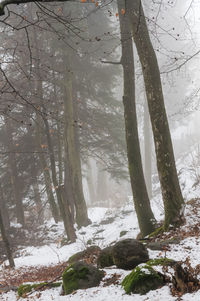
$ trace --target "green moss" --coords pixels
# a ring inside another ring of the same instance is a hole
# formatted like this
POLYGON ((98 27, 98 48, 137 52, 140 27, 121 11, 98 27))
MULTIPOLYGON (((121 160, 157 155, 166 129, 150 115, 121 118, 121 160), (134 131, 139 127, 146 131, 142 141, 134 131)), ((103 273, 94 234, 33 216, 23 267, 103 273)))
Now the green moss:
POLYGON ((78 261, 80 258, 79 259, 80 255, 79 257, 80 252, 78 253, 77 253, 71 256, 68 260, 69 263, 72 263, 78 261), (78 255, 77 256, 77 254, 78 254, 78 255))
POLYGON ((47 286, 52 288, 53 287, 58 287, 63 283, 59 282, 50 283, 46 282, 42 282, 44 283, 30 284, 23 284, 18 287, 18 295, 21 297, 25 296, 26 294, 30 292, 34 289, 36 290, 40 288, 40 287, 43 288, 46 286, 47 288, 47 286))
POLYGON ((114 263, 112 255, 112 248, 110 247, 108 247, 103 250, 102 251, 99 256, 97 262, 98 267, 105 268, 103 267, 108 267, 114 265, 114 263))
POLYGON ((89 270, 87 267, 83 267, 79 269, 81 270, 75 270, 73 267, 73 265, 70 265, 64 272, 62 276, 63 280, 63 286, 65 294, 69 294, 78 289, 78 283, 79 279, 83 279, 87 278, 87 273, 88 275, 89 270))
POLYGON ((157 265, 165 266, 172 265, 176 262, 174 260, 167 258, 159 258, 157 259, 152 259, 147 262, 146 261, 146 265, 153 266, 159 266, 157 265))
POLYGON ((124 289, 127 294, 133 293, 138 294, 146 294, 148 291, 156 289, 164 284, 164 281, 161 275, 157 272, 150 266, 148 265, 144 265, 146 266, 139 267, 139 266, 134 269, 130 274, 126 276, 122 283, 122 285, 124 289))
POLYGON ((149 238, 155 237, 159 234, 163 233, 164 231, 164 226, 162 226, 158 228, 153 232, 148 235, 149 238))
POLYGON ((127 234, 128 231, 123 230, 123 231, 120 232, 120 237, 121 237, 127 234))
POLYGON ((26 285, 20 285, 18 288, 18 295, 21 297, 26 294, 30 292, 32 289, 33 288, 32 285, 28 284, 24 284, 26 285))

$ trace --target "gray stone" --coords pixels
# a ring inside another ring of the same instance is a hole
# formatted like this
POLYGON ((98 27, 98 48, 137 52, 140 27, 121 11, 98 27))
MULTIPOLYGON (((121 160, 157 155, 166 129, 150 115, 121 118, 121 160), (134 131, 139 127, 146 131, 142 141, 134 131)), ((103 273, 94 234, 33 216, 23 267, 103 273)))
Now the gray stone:
POLYGON ((135 268, 135 267, 141 263, 144 263, 148 261, 149 257, 147 249, 142 243, 135 239, 125 239, 118 242, 113 246, 113 250, 112 252, 114 264, 119 268, 127 270, 135 268))

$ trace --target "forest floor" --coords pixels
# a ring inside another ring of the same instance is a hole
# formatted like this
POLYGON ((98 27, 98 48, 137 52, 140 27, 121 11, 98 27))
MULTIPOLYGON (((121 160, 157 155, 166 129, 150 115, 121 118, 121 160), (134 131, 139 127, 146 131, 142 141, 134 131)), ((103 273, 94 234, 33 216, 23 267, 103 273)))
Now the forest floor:
MULTIPOLYGON (((101 248, 108 246, 121 239, 128 238, 135 238, 139 232, 136 215, 134 211, 132 201, 129 200, 126 205, 121 208, 89 208, 89 214, 92 224, 77 230, 77 241, 72 244, 62 246, 64 234, 63 223, 54 224, 51 220, 31 234, 31 239, 23 244, 19 247, 14 246, 16 269, 9 269, 6 261, 2 262, 0 268, 0 300, 4 300, 13 301, 17 300, 74 301, 110 301, 114 300, 127 301, 159 301, 163 300, 172 301, 178 300, 189 301, 200 301, 200 290, 182 295, 172 290, 170 284, 166 285, 159 289, 150 292, 143 296, 137 295, 126 295, 121 285, 123 278, 131 272, 118 269, 114 266, 110 268, 104 268, 105 276, 99 287, 92 288, 84 290, 79 290, 68 296, 60 296, 61 288, 54 288, 38 291, 34 291, 25 298, 18 298, 16 290, 11 290, 23 283, 34 283, 57 280, 61 277, 63 271, 67 265, 67 261, 69 257, 77 252, 85 249, 91 245, 97 245, 101 248)), ((185 217, 186 219, 185 224, 175 231, 170 231, 157 238, 158 241, 165 239, 177 238, 178 242, 170 245, 158 251, 148 249, 150 258, 158 258, 165 257, 180 261, 200 280, 200 189, 199 184, 195 185, 192 178, 190 166, 181 160, 179 172, 183 192, 186 200, 185 217)), ((152 201, 153 210, 158 221, 163 220, 163 209, 161 203, 161 199, 158 194, 152 201)), ((24 237, 28 236, 28 232, 25 232, 24 237)))

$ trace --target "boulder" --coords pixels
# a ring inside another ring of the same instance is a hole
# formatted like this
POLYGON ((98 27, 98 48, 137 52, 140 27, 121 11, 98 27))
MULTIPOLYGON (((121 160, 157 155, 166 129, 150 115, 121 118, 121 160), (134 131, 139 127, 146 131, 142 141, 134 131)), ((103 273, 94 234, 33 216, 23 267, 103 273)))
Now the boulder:
POLYGON ((93 263, 98 256, 101 250, 100 247, 93 245, 95 246, 91 246, 84 250, 80 252, 76 253, 73 255, 68 259, 68 263, 72 264, 78 261, 90 261, 90 263, 93 263))
POLYGON ((112 253, 113 259, 114 264, 119 268, 127 270, 135 268, 139 264, 147 262, 149 258, 148 252, 145 246, 137 240, 135 239, 125 239, 116 243, 113 247, 112 253))
POLYGON ((151 266, 147 265, 143 265, 145 266, 139 266, 134 269, 130 274, 126 276, 122 282, 122 286, 127 294, 133 293, 136 294, 141 294, 141 295, 145 294, 151 290, 154 290, 164 285, 165 283, 164 275, 154 270, 151 266))
POLYGON ((105 248, 101 250, 97 260, 97 266, 101 268, 113 266, 111 265, 114 265, 112 254, 113 247, 108 247, 106 248, 105 248))
POLYGON ((68 267, 64 272, 62 276, 63 282, 63 290, 65 295, 70 294, 74 291, 78 290, 79 289, 85 289, 93 287, 98 286, 100 282, 104 276, 104 272, 93 266, 80 261, 73 264, 68 267))

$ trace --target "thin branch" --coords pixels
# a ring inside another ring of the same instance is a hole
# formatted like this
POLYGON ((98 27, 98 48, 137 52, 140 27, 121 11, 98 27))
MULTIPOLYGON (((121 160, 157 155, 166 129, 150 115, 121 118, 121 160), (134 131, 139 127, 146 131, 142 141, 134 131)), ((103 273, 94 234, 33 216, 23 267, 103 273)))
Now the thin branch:
POLYGON ((182 63, 176 67, 167 71, 164 71, 160 73, 162 74, 166 74, 174 71, 179 70, 192 59, 200 53, 200 50, 197 51, 197 52, 192 55, 182 63))
POLYGON ((119 62, 107 61, 101 60, 101 63, 107 64, 120 65, 122 64, 120 60, 119 62))
POLYGON ((9 151, 7 152, 0 152, 0 155, 16 154, 22 154, 20 153, 26 154, 30 154, 45 153, 49 153, 46 151, 9 151))
MULTIPOLYGON (((55 2, 55 0, 43 0, 45 1, 41 0, 37 1, 31 0, 2 0, 4 1, 0 2, 0 16, 6 15, 5 14, 5 7, 12 4, 16 4, 16 5, 29 3, 40 2, 49 2, 47 3, 51 2, 55 2)), ((78 2, 75 0, 56 0, 56 2, 78 2)))

